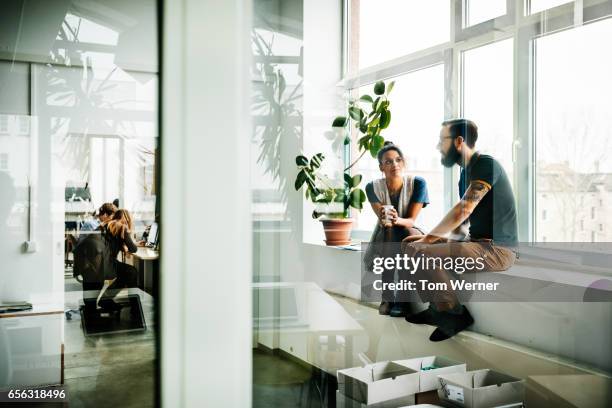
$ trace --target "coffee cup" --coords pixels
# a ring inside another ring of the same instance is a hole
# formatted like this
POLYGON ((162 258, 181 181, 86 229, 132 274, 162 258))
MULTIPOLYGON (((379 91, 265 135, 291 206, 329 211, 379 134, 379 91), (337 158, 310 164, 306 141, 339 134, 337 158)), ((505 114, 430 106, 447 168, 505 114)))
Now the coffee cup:
POLYGON ((383 225, 387 227, 393 226, 392 225, 391 220, 391 216, 390 212, 394 209, 394 205, 384 205, 382 206, 383 210, 383 225))

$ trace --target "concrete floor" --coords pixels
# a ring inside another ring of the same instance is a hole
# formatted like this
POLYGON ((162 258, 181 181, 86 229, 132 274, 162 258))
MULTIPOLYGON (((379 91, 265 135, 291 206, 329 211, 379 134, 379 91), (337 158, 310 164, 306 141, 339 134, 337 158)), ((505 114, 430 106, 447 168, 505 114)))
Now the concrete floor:
MULTIPOLYGON (((125 408, 136 407, 141 408, 154 406, 155 374, 155 342, 153 304, 152 298, 146 294, 141 297, 147 328, 145 332, 92 336, 85 336, 81 327, 81 321, 79 313, 74 313, 72 320, 65 319, 64 358, 65 370, 64 372, 70 407, 120 407, 125 408)), ((79 283, 67 277, 65 283, 65 309, 78 309, 78 300, 82 298, 79 283)))

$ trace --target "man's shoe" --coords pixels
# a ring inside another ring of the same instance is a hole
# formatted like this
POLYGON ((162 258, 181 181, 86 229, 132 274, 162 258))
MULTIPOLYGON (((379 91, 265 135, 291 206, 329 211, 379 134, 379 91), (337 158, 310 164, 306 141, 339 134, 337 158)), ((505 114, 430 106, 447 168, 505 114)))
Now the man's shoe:
POLYGON ((402 317, 406 315, 406 312, 407 308, 404 304, 400 303, 394 303, 390 310, 389 315, 392 317, 402 317))
POLYGON ((404 320, 414 324, 424 324, 435 325, 435 316, 433 311, 429 308, 418 313, 411 315, 407 315, 404 320))
POLYGON ((383 301, 379 306, 378 310, 380 315, 389 315, 391 310, 392 306, 391 302, 383 301))
POLYGON ((461 314, 454 314, 446 312, 440 312, 437 320, 438 320, 437 324, 438 328, 430 335, 429 339, 433 342, 439 342, 450 338, 462 331, 474 323, 474 320, 467 308, 466 309, 463 305, 461 314))

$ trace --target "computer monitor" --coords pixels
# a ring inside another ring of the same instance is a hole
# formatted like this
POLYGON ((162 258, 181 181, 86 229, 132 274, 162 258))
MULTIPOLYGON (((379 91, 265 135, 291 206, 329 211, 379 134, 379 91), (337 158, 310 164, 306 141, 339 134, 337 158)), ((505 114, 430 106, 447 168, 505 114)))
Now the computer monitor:
POLYGON ((155 222, 151 224, 147 238, 147 246, 148 246, 152 247, 156 245, 158 236, 158 224, 155 222))

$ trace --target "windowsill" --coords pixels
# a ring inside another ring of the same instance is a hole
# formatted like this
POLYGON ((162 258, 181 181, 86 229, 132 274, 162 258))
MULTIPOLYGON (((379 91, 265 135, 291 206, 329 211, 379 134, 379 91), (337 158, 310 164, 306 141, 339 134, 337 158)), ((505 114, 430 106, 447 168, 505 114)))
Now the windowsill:
POLYGON ((342 251, 359 252, 363 252, 361 248, 361 241, 353 241, 352 243, 348 245, 338 246, 331 246, 327 245, 323 242, 317 243, 319 242, 303 242, 303 244, 318 247, 323 247, 342 251))

